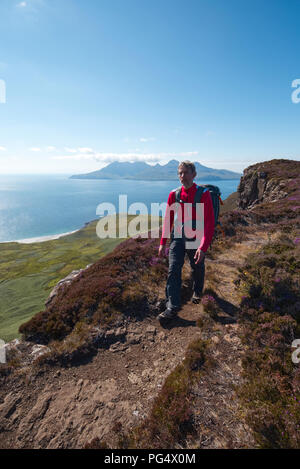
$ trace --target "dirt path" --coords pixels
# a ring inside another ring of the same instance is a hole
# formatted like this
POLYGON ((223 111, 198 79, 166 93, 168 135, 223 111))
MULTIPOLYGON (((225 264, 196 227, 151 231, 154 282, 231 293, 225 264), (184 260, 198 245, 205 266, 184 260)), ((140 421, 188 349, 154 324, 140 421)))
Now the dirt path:
POLYGON ((167 327, 162 327, 155 318, 148 318, 141 322, 129 322, 114 332, 121 338, 108 349, 100 349, 88 364, 66 368, 51 368, 37 376, 33 374, 30 368, 22 370, 9 379, 0 393, 0 447, 26 448, 80 448, 95 437, 109 441, 113 435, 111 431, 114 422, 120 421, 125 429, 136 424, 146 415, 166 376, 184 357, 187 344, 197 337, 208 338, 215 344, 213 355, 216 365, 193 390, 195 419, 199 435, 198 441, 190 444, 194 447, 253 447, 254 443, 249 430, 239 415, 238 403, 234 399, 233 384, 239 384, 243 351, 237 335, 237 326, 235 320, 239 299, 233 281, 237 274, 237 267, 241 265, 246 255, 268 240, 266 232, 262 230, 259 235, 249 235, 247 240, 232 247, 214 259, 206 259, 207 276, 214 274, 214 288, 218 295, 222 313, 209 331, 204 332, 195 324, 201 315, 202 307, 189 302, 183 306, 178 318, 167 327))

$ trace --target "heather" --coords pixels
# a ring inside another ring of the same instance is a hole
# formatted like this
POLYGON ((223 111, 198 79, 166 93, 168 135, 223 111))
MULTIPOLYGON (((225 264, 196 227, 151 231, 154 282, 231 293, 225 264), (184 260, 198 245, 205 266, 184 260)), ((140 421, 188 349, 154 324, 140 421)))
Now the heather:
POLYGON ((300 383, 299 366, 291 361, 292 350, 291 345, 293 340, 300 337, 300 247, 295 238, 282 233, 276 240, 267 244, 259 251, 247 259, 244 266, 240 271, 237 283, 243 295, 240 307, 239 321, 241 326, 241 337, 246 348, 246 352, 243 364, 245 383, 238 391, 238 394, 246 410, 248 421, 255 434, 257 441, 262 448, 299 448, 300 442, 300 383))
POLYGON ((36 315, 29 321, 21 325, 20 331, 27 339, 47 344, 51 339, 61 340, 71 333, 78 322, 93 326, 108 327, 121 322, 125 318, 133 318, 140 320, 151 312, 151 307, 157 300, 158 287, 161 279, 167 272, 167 262, 166 258, 157 259, 158 240, 138 237, 124 241, 111 253, 100 259, 84 271, 68 286, 62 286, 53 302, 47 308, 36 315))

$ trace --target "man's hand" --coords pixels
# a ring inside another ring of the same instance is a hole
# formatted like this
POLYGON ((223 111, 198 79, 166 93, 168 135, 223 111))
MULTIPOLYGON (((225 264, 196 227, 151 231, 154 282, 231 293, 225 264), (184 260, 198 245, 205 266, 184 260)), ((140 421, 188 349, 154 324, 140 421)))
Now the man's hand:
POLYGON ((166 245, 160 245, 159 248, 158 252, 158 256, 161 257, 166 255, 166 249, 167 249, 166 245))
POLYGON ((194 257, 195 261, 195 264, 201 263, 205 256, 205 254, 199 247, 196 252, 194 257))

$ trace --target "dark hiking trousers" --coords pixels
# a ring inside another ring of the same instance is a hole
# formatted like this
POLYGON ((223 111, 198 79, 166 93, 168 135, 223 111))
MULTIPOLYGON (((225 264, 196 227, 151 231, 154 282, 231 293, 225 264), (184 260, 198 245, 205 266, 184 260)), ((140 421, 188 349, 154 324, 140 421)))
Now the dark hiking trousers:
POLYGON ((193 287, 195 294, 200 295, 203 291, 205 272, 205 258, 196 265, 194 258, 197 249, 186 249, 184 238, 175 238, 171 237, 169 252, 169 268, 167 281, 165 290, 167 302, 166 307, 175 311, 181 308, 181 278, 182 268, 184 264, 185 254, 187 253, 190 263, 192 271, 193 287))

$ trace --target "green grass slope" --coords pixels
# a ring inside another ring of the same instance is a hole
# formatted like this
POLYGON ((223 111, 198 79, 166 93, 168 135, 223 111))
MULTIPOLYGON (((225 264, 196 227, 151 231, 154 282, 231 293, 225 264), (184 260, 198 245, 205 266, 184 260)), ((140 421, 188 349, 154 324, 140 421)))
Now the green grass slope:
MULTIPOLYGON (((112 250, 126 238, 111 238, 101 239, 97 236, 96 227, 98 220, 95 220, 76 232, 54 240, 24 244, 13 242, 0 244, 0 338, 6 341, 19 337, 18 329, 21 324, 29 320, 37 313, 45 308, 44 304, 51 291, 58 281, 65 277, 74 270, 84 268, 89 264, 94 263, 112 250)), ((129 215, 127 222, 131 222, 135 215, 129 215)), ((117 234, 119 228, 117 219, 117 234)))

